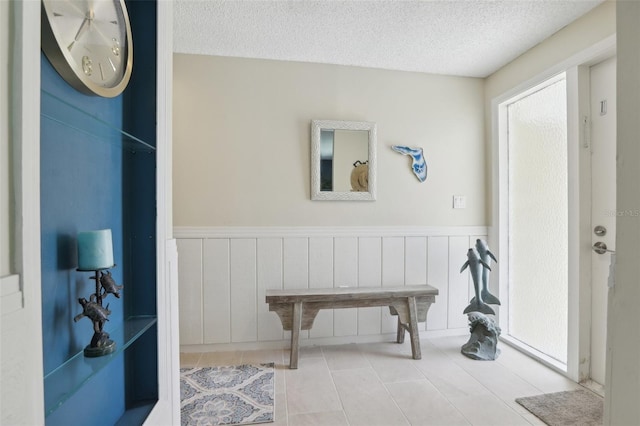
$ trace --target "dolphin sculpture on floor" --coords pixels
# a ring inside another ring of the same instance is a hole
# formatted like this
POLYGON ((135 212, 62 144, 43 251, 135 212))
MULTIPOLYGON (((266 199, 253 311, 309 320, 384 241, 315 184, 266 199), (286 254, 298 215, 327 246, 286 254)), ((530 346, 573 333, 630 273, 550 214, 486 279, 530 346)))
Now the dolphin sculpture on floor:
MULTIPOLYGON (((483 301, 488 304, 501 305, 500 300, 495 296, 489 292, 488 287, 490 269, 484 268, 482 271, 482 283, 481 296, 483 301)), ((491 259, 497 263, 497 259, 489 249, 485 241, 477 238, 475 247, 481 260, 483 260, 489 268, 491 265, 491 259)), ((470 302, 473 303, 474 299, 470 302)))
POLYGON ((468 260, 463 265, 460 270, 461 274, 468 266, 470 271, 474 285, 475 295, 470 304, 465 309, 462 313, 466 314, 470 312, 482 312, 480 313, 495 315, 495 313, 493 309, 483 301, 480 289, 481 275, 481 268, 491 269, 480 257, 474 248, 469 248, 467 254, 468 260))
POLYGON ((426 161, 424 157, 422 148, 412 148, 405 146, 393 145, 391 148, 395 151, 405 155, 408 155, 412 157, 412 169, 415 175, 420 182, 425 182, 427 175, 427 166, 426 161))

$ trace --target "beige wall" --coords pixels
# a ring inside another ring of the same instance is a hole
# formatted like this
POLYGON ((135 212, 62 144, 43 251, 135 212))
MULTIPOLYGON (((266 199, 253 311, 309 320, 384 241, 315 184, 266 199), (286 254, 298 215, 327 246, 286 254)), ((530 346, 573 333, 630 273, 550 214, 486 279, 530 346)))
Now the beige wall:
MULTIPOLYGON (((497 96, 540 74, 554 65, 562 62, 573 55, 616 33, 616 7, 614 1, 609 0, 594 9, 582 17, 545 40, 487 78, 485 86, 485 94, 488 101, 497 96)), ((490 108, 487 112, 490 116, 490 108)))
MULTIPOLYGON (((562 29, 549 38, 525 53, 490 76, 485 81, 485 121, 487 152, 487 181, 491 182, 492 161, 491 156, 491 142, 493 138, 491 124, 492 116, 491 103, 493 99, 524 84, 576 54, 600 42, 616 33, 616 1, 608 0, 568 26, 562 29)), ((487 203, 489 222, 491 219, 492 193, 489 189, 487 203)))
POLYGON ((484 225, 486 205, 484 134, 483 80, 477 79, 318 64, 174 54, 174 222, 175 226, 439 226, 484 225), (378 129, 378 200, 372 202, 310 201, 310 122, 313 118, 377 122, 378 129), (393 144, 423 147, 429 168, 427 181, 421 184, 410 170, 410 159, 391 150, 393 144), (453 194, 467 196, 467 209, 452 209, 453 194))

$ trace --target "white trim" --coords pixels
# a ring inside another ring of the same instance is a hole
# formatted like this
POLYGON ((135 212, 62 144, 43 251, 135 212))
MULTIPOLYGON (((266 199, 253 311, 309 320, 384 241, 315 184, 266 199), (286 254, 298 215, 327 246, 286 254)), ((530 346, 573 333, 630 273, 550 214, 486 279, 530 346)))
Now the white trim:
POLYGON ((502 102, 500 102, 500 106, 508 106, 544 89, 553 84, 566 79, 566 70, 561 71, 538 83, 521 92, 516 93, 514 96, 507 99, 502 102))
MULTIPOLYGON (((290 348, 290 339, 270 341, 235 343, 185 345, 180 346, 180 352, 187 353, 221 352, 226 351, 241 351, 254 350, 277 349, 286 349, 290 348)), ((339 345, 355 343, 375 343, 382 342, 395 343, 396 337, 396 333, 384 333, 380 334, 370 335, 343 336, 301 339, 299 343, 300 347, 306 347, 339 345)), ((423 330, 419 331, 420 339, 459 336, 463 336, 468 335, 469 331, 467 327, 453 329, 426 331, 423 330)), ((411 358, 410 347, 406 357, 411 358)), ((403 345, 410 345, 409 339, 403 345)))
POLYGON ((0 277, 0 297, 9 296, 18 292, 20 292, 20 276, 16 274, 10 275, 4 277, 0 277))
MULTIPOLYGON (((14 105, 19 105, 19 129, 20 135, 17 139, 20 145, 20 181, 16 201, 21 211, 16 214, 15 228, 20 234, 16 241, 16 251, 20 260, 16 259, 19 265, 18 272, 22 278, 21 287, 25 312, 29 317, 29 323, 25 338, 28 342, 25 346, 26 351, 37 351, 28 355, 32 363, 29 377, 37 378, 38 382, 30 385, 33 395, 44 395, 43 382, 42 324, 41 251, 40 200, 40 76, 41 72, 40 61, 40 3, 25 0, 15 3, 20 5, 22 22, 18 25, 21 29, 21 44, 15 47, 21 52, 19 62, 20 71, 16 74, 16 92, 21 94, 21 99, 14 105)), ((33 419, 41 419, 44 423, 44 397, 30 401, 32 413, 28 415, 33 419)))
POLYGON ((2 316, 14 312, 23 308, 23 295, 20 289, 20 276, 16 274, 0 278, 0 316, 2 316))
MULTIPOLYGON (((497 96, 491 100, 492 128, 491 145, 492 159, 492 226, 489 231, 489 241, 497 251, 499 268, 498 275, 499 295, 505 307, 508 303, 508 284, 509 280, 508 259, 508 204, 507 190, 508 186, 507 151, 503 144, 501 136, 506 134, 506 111, 500 107, 519 94, 528 92, 540 84, 563 72, 567 72, 567 88, 569 95, 567 110, 568 117, 569 171, 570 198, 569 215, 569 324, 568 359, 566 375, 573 380, 582 381, 590 363, 580 361, 589 358, 589 333, 579 327, 590 314, 590 287, 585 282, 591 275, 585 269, 591 265, 582 258, 580 240, 584 233, 584 221, 588 219, 583 207, 590 202, 580 184, 580 175, 585 173, 589 156, 584 154, 585 129, 581 128, 580 119, 585 113, 582 99, 576 102, 576 98, 583 89, 583 74, 586 68, 614 55, 616 51, 616 35, 614 34, 568 58, 497 96), (572 223, 579 219, 579 224, 572 223)), ((503 329, 508 330, 508 315, 498 315, 499 323, 503 329)), ((535 357, 544 362, 543 358, 535 357)))
POLYGON ((10 48, 11 82, 10 117, 14 147, 12 159, 15 187, 15 273, 20 277, 19 292, 13 292, 13 307, 18 304, 22 307, 2 316, 3 333, 6 327, 18 332, 21 337, 19 341, 3 341, 3 344, 17 345, 22 355, 21 359, 2 358, 2 382, 11 383, 14 378, 8 372, 20 378, 20 389, 9 388, 0 392, 3 405, 1 423, 10 418, 12 423, 31 424, 44 424, 44 407, 41 294, 40 203, 40 22, 41 2, 23 0, 13 2, 11 7, 14 39, 10 48))
POLYGON ((510 336, 500 336, 500 341, 535 359, 551 369, 563 375, 567 375, 567 366, 561 362, 541 352, 510 336))
MULTIPOLYGON (((508 108, 513 104, 560 81, 564 80, 568 88, 567 71, 560 71, 547 79, 501 102, 497 105, 499 120, 498 146, 500 151, 500 195, 499 208, 501 212, 500 233, 502 237, 501 241, 504 245, 499 248, 501 269, 500 290, 499 294, 502 302, 502 311, 503 315, 499 317, 499 325, 506 332, 503 334, 504 340, 511 341, 523 351, 528 353, 533 357, 548 364, 553 365, 564 374, 568 374, 567 365, 558 362, 554 364, 550 362, 551 358, 543 353, 508 335, 509 326, 510 296, 510 253, 508 237, 510 228, 509 215, 509 159, 508 108)), ((571 148, 572 142, 567 135, 567 149, 568 153, 567 166, 569 199, 567 225, 570 226, 577 210, 571 202, 575 202, 570 190, 577 179, 577 169, 571 166, 577 163, 577 158, 570 157, 573 152, 571 148)), ((575 281, 572 265, 568 264, 569 282, 575 281)), ((569 245, 569 261, 572 257, 571 245, 569 245)), ((569 229, 569 241, 572 236, 571 229, 569 229)), ((571 127, 569 118, 566 126, 571 127)), ((568 115, 571 107, 567 105, 568 115)), ((571 291, 568 283, 568 294, 571 291)), ((568 350, 567 359, 570 355, 568 350)))
POLYGON ((581 186, 580 165, 582 161, 581 152, 585 150, 584 146, 580 143, 580 120, 582 113, 579 102, 579 77, 577 67, 573 67, 566 72, 567 109, 567 142, 568 206, 568 288, 567 325, 568 329, 567 338, 567 356, 566 375, 576 381, 580 381, 579 372, 581 363, 577 362, 579 353, 578 347, 581 338, 591 338, 586 335, 578 336, 578 332, 584 327, 580 327, 578 316, 580 312, 580 258, 579 253, 580 249, 581 205, 581 197, 580 190, 581 186))
POLYGON ((319 227, 313 226, 311 227, 174 227, 174 238, 179 239, 224 238, 265 238, 326 237, 392 237, 397 236, 401 237, 420 236, 461 236, 476 235, 480 236, 487 235, 488 228, 484 226, 447 226, 439 227, 435 226, 421 227, 390 227, 386 226, 376 227, 319 227))
POLYGON ((581 65, 567 69, 567 101, 568 127, 567 131, 569 155, 569 176, 576 176, 574 180, 569 180, 569 246, 568 331, 567 375, 574 380, 580 383, 590 376, 590 327, 580 325, 590 324, 591 316, 591 252, 590 248, 591 234, 591 151, 589 143, 584 141, 588 137, 583 118, 590 122, 590 73, 588 65, 581 65), (590 242, 585 247, 584 241, 590 242))
MULTIPOLYGON (((509 296, 509 276, 508 211, 508 150, 503 146, 508 129, 507 116, 507 111, 505 107, 500 107, 498 100, 494 98, 491 105, 492 117, 492 195, 492 226, 489 232, 489 243, 497 255, 498 271, 491 275, 497 278, 498 293, 498 297, 502 299, 503 307, 507 307, 509 296)), ((508 315, 502 315, 502 308, 496 314, 499 325, 506 330, 508 315)))
POLYGON ((180 424, 179 364, 178 339, 177 254, 175 240, 171 239, 172 231, 172 111, 172 27, 173 11, 171 3, 159 1, 157 5, 157 78, 156 97, 157 101, 156 120, 157 124, 156 157, 156 195, 157 199, 156 236, 157 302, 158 334, 157 352, 158 362, 158 401, 144 423, 148 425, 171 423, 180 424))
POLYGON ((614 34, 591 46, 581 51, 561 62, 550 67, 539 74, 517 85, 492 99, 492 110, 493 112, 494 101, 496 105, 506 101, 522 92, 526 92, 532 88, 560 73, 564 72, 573 67, 581 65, 593 65, 615 54, 616 42, 616 35, 614 34))

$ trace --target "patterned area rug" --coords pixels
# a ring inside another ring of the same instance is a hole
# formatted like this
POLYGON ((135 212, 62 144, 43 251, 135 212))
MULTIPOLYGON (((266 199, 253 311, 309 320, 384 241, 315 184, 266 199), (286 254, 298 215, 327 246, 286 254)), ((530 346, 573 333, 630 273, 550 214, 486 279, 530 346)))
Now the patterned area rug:
POLYGON ((517 398, 516 401, 525 408, 548 425, 553 426, 567 426, 571 425, 582 426, 591 426, 602 425, 603 421, 603 398, 587 390, 574 390, 540 395, 529 397, 517 398))
POLYGON ((182 426, 203 425, 238 425, 273 422, 274 418, 274 363, 265 364, 181 369, 181 422, 182 426))

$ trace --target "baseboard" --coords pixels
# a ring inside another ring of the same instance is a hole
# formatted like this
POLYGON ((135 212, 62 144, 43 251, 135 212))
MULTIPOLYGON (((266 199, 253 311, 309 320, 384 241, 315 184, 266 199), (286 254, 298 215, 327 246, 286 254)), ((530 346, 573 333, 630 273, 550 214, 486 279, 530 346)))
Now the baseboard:
MULTIPOLYGON (((289 349, 290 345, 290 339, 275 341, 249 342, 216 344, 188 345, 180 345, 180 352, 187 353, 220 352, 239 351, 265 350, 278 349, 289 349)), ((384 334, 360 336, 347 336, 304 339, 300 339, 300 347, 324 346, 350 344, 354 343, 358 344, 367 343, 391 342, 395 341, 396 333, 384 333, 384 334)), ((459 328, 455 329, 439 330, 420 331, 420 338, 422 339, 459 336, 468 334, 468 328, 459 328)), ((408 338, 405 342, 409 342, 408 338)))
POLYGON ((553 370, 565 376, 568 376, 567 368, 566 364, 554 359, 543 353, 508 335, 503 335, 498 339, 502 342, 508 345, 543 364, 553 370))

